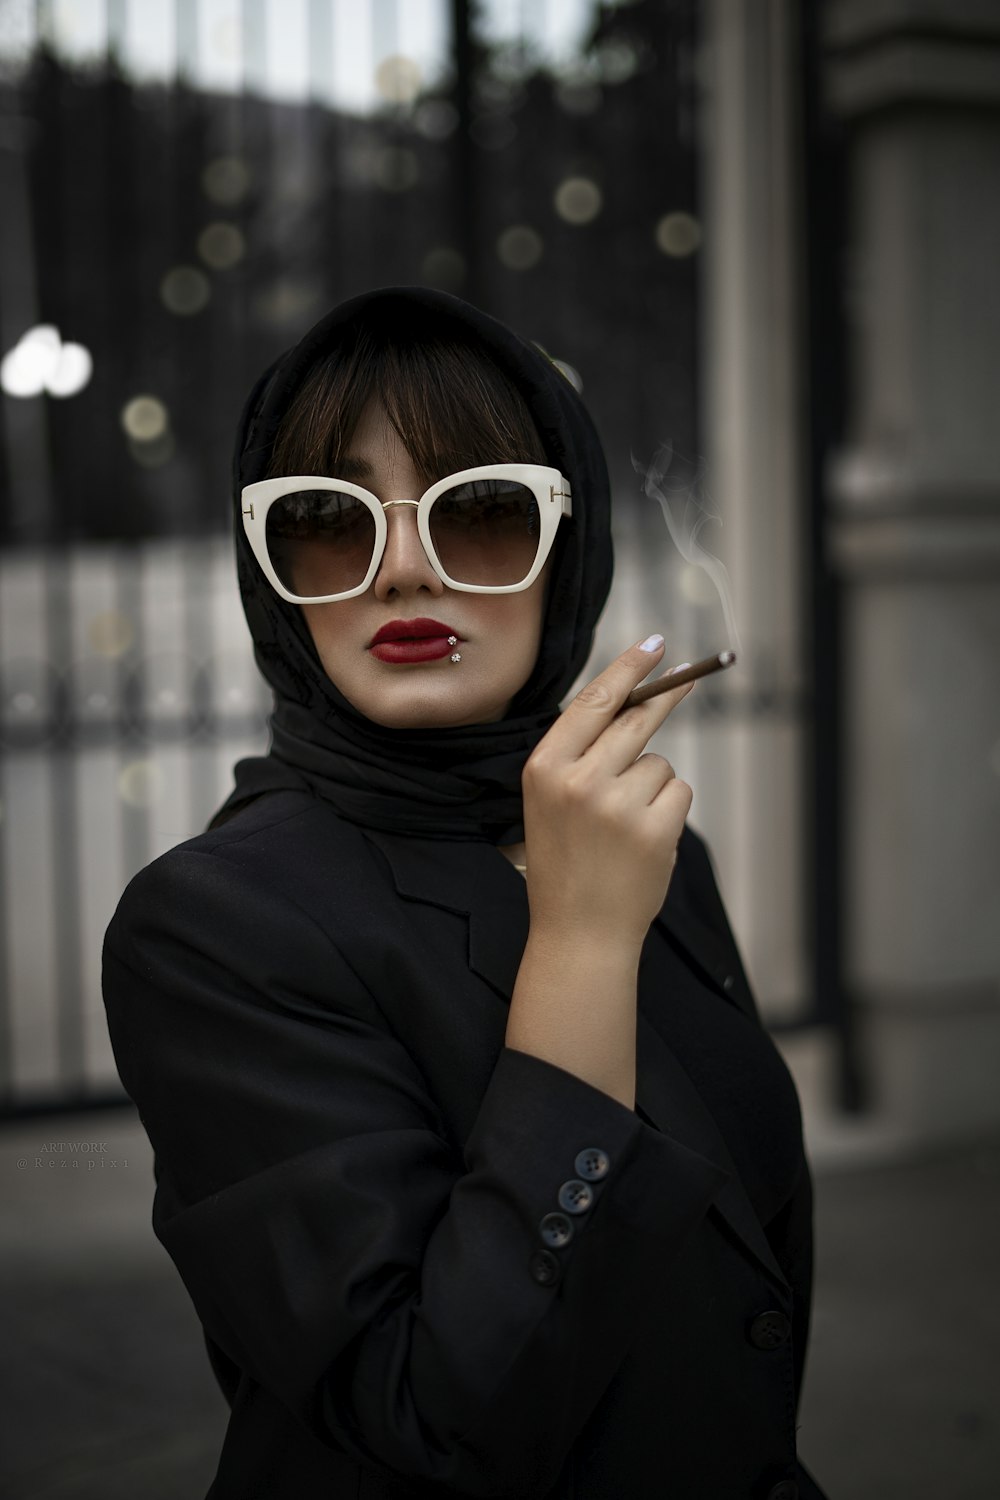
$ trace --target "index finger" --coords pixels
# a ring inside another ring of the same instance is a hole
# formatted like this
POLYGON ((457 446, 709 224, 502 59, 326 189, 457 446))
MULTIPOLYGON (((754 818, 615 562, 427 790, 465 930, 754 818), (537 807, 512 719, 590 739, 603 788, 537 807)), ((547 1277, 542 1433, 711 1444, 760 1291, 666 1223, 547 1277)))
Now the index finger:
MULTIPOLYGON (((626 650, 602 672, 580 690, 563 711, 546 736, 549 746, 568 759, 578 758, 596 741, 622 708, 629 693, 662 659, 663 637, 652 637, 626 650), (658 640, 659 644, 650 648, 649 641, 658 640)), ((655 705, 665 717, 687 692, 687 687, 681 686, 665 695, 664 703, 655 705)))

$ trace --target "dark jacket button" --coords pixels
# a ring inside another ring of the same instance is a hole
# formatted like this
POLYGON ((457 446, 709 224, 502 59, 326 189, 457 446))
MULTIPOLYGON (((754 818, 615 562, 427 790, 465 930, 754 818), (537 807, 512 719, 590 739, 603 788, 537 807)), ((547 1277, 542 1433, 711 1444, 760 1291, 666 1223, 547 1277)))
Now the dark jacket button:
POLYGON ((798 1500, 799 1488, 795 1481, 784 1480, 772 1487, 768 1492, 767 1500, 798 1500))
POLYGON ((775 1310, 769 1310, 758 1315, 751 1322, 748 1333, 749 1340, 758 1350, 769 1350, 777 1348, 787 1342, 791 1332, 790 1321, 783 1312, 775 1310))
POLYGON ((600 1180, 606 1176, 610 1168, 610 1161, 608 1155, 599 1148, 585 1148, 575 1157, 574 1168, 580 1178, 590 1181, 600 1180))
POLYGON ((533 1277, 540 1285, 551 1285, 558 1281, 560 1274, 559 1264, 555 1256, 548 1250, 538 1250, 533 1253, 530 1262, 530 1270, 533 1277))
POLYGON ((570 1179, 562 1184, 558 1193, 558 1200, 560 1207, 570 1214, 580 1214, 588 1210, 593 1202, 594 1196, 593 1189, 584 1181, 577 1179, 570 1179))
POLYGON ((545 1215, 540 1222, 539 1229, 542 1238, 545 1244, 551 1247, 560 1248, 569 1243, 573 1234, 573 1223, 564 1213, 552 1212, 545 1215))

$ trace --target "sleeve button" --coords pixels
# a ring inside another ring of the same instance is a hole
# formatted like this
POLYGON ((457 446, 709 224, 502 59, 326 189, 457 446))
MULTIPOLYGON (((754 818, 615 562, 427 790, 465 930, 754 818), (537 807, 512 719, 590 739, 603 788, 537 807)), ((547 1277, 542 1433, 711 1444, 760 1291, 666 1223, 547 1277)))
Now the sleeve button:
POLYGON ((610 1161, 608 1156, 601 1148, 585 1148, 575 1158, 574 1167, 579 1177, 588 1181, 600 1180, 606 1176, 610 1168, 610 1161))
POLYGON ((539 1229, 542 1239, 546 1245, 555 1248, 560 1248, 568 1244, 573 1234, 573 1223, 564 1213, 552 1212, 545 1215, 540 1222, 539 1229))
POLYGON ((791 1332, 791 1324, 786 1315, 779 1310, 770 1310, 761 1313, 752 1320, 748 1332, 749 1340, 754 1347, 760 1350, 770 1350, 778 1348, 787 1342, 791 1332))
POLYGON ((533 1253, 529 1264, 532 1276, 537 1283, 544 1286, 551 1285, 558 1281, 560 1273, 558 1261, 554 1255, 548 1250, 538 1250, 533 1253))
POLYGON ((592 1205, 594 1198, 593 1190, 588 1183, 579 1179, 569 1179, 561 1185, 558 1194, 558 1202, 560 1207, 570 1214, 581 1214, 587 1211, 592 1205))

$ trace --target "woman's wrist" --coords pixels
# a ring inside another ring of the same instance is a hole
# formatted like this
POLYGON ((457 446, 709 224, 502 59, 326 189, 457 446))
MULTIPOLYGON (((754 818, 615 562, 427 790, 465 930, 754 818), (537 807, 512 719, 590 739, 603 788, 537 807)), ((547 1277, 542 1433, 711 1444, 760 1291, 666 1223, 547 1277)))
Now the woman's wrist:
POLYGON ((586 934, 563 927, 531 929, 511 998, 505 1044, 563 1068, 634 1109, 637 977, 641 945, 606 943, 586 934))
POLYGON ((525 951, 532 950, 539 959, 586 972, 612 970, 624 973, 637 970, 644 940, 634 932, 606 926, 596 921, 575 921, 532 918, 525 951))

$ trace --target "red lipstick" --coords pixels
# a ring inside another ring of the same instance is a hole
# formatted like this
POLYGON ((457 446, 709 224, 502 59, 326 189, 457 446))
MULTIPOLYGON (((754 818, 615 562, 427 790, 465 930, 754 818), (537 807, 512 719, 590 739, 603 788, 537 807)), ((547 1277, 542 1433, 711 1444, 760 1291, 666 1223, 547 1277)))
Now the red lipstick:
POLYGON ((425 617, 409 620, 395 620, 380 628, 371 641, 369 648, 373 656, 388 663, 409 663, 433 660, 452 654, 455 642, 448 637, 461 638, 453 627, 425 617))

